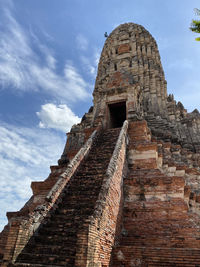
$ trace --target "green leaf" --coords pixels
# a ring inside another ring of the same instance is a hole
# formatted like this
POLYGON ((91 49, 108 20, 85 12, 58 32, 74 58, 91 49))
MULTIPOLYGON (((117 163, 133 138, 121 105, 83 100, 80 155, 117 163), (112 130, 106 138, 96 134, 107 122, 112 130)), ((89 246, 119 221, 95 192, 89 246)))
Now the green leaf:
MULTIPOLYGON (((191 27, 190 25, 190 30, 196 33, 200 33, 200 20, 192 20, 191 27)), ((196 8, 194 10, 196 15, 200 16, 200 9, 196 8)), ((199 41, 200 41, 200 37, 198 37, 194 40, 199 41)))

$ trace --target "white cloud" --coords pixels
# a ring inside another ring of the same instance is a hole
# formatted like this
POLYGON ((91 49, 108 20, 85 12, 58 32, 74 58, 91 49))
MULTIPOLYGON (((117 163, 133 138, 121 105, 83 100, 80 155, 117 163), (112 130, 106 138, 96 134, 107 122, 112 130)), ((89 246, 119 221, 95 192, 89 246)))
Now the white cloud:
POLYGON ((39 47, 40 50, 43 54, 44 55, 47 66, 48 67, 53 70, 57 69, 56 68, 56 65, 57 61, 54 56, 53 53, 53 51, 44 45, 40 43, 40 42, 36 36, 32 34, 32 37, 33 35, 35 39, 38 47, 39 47))
POLYGON ((0 82, 1 88, 6 88, 11 87, 17 90, 25 91, 30 90, 36 91, 39 90, 43 90, 47 93, 59 99, 65 100, 66 102, 73 101, 80 99, 82 100, 89 97, 88 91, 89 85, 78 72, 71 62, 67 62, 63 68, 62 73, 58 74, 56 70, 56 65, 57 61, 52 51, 48 47, 41 43, 39 39, 32 33, 26 32, 15 19, 12 15, 9 9, 4 9, 4 18, 3 20, 5 25, 4 29, 0 29, 1 38, 0 39, 0 82), (31 46, 32 37, 41 53, 41 58, 34 51, 31 46), (74 74, 72 76, 68 75, 69 72, 74 74), (40 59, 44 57, 44 61, 40 59))
POLYGON ((49 104, 42 105, 41 110, 40 112, 37 112, 37 114, 41 121, 40 120, 39 127, 42 128, 51 128, 59 130, 66 132, 68 132, 73 124, 75 124, 79 123, 81 119, 73 113, 71 109, 65 105, 59 105, 57 106, 51 103, 47 103, 49 104))
POLYGON ((7 222, 6 215, 5 217, 6 211, 15 211, 20 209, 28 198, 32 195, 30 187, 31 181, 42 180, 46 179, 49 173, 49 166, 56 164, 57 161, 62 153, 64 146, 65 138, 56 133, 49 130, 44 130, 37 128, 21 128, 6 124, 0 127, 0 167, 1 171, 0 184, 0 230, 7 222))
POLYGON ((82 63, 84 67, 91 76, 93 76, 93 78, 95 78, 97 73, 97 69, 100 57, 100 50, 98 49, 96 49, 92 57, 90 58, 87 57, 83 55, 82 54, 80 58, 82 63))
POLYGON ((78 49, 83 50, 83 51, 87 50, 88 46, 88 44, 89 44, 87 39, 86 38, 86 37, 81 34, 78 34, 76 38, 77 45, 78 49))
POLYGON ((101 52, 100 51, 102 50, 98 49, 97 49, 94 55, 94 63, 97 68, 100 58, 101 52))
POLYGON ((81 61, 85 69, 86 69, 88 73, 94 77, 96 76, 96 67, 90 59, 84 56, 81 56, 81 61))

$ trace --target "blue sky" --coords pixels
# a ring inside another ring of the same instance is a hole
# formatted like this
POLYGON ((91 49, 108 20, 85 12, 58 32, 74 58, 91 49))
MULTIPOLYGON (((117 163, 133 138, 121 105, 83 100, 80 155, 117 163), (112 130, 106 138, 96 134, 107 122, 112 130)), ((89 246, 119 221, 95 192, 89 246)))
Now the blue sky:
POLYGON ((92 104, 92 95, 99 56, 105 40, 104 35, 105 30, 109 33, 119 24, 127 22, 133 22, 143 25, 153 36, 157 41, 168 86, 168 93, 173 93, 177 101, 181 101, 189 111, 200 107, 200 43, 194 40, 196 35, 188 30, 193 17, 195 7, 199 8, 199 0, 170 0, 166 1, 156 0, 44 0, 0 0, 0 166, 1 170, 0 181, 0 230, 6 222, 5 212, 19 210, 31 194, 30 185, 31 181, 44 180, 48 175, 50 165, 55 165, 62 152, 65 142, 65 133, 69 131, 72 125, 78 122, 92 104))

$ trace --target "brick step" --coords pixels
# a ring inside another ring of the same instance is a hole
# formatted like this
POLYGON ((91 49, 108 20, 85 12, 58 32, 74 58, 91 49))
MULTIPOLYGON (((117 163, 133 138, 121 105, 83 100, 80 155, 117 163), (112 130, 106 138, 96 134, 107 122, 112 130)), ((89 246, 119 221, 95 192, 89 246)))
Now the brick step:
POLYGON ((68 187, 62 192, 64 193, 63 198, 64 198, 73 193, 71 189, 73 189, 73 191, 79 191, 81 194, 82 190, 84 192, 87 188, 94 189, 91 191, 99 190, 101 186, 103 178, 105 177, 105 174, 97 175, 95 180, 95 176, 94 174, 88 175, 80 173, 79 175, 80 175, 79 177, 75 177, 68 185, 68 187))
POLYGON ((74 189, 72 190, 77 190, 87 188, 87 184, 90 187, 94 186, 94 190, 98 190, 102 183, 102 181, 105 175, 105 173, 100 174, 102 175, 97 175, 96 179, 95 181, 95 176, 94 174, 90 174, 88 175, 83 173, 79 173, 80 176, 75 178, 72 182, 71 180, 68 186, 64 192, 68 194, 72 193, 71 192, 71 189, 69 193, 69 187, 72 188, 74 189), (96 184, 95 182, 96 180, 96 184))
POLYGON ((133 254, 135 260, 139 260, 141 264, 140 266, 193 266, 197 266, 193 264, 200 264, 200 250, 194 249, 179 249, 162 248, 140 247, 120 246, 116 248, 115 248, 113 253, 114 257, 113 258, 113 262, 112 266, 118 266, 120 265, 116 265, 120 262, 117 257, 117 252, 121 251, 120 252, 122 256, 123 253, 123 258, 122 263, 126 265, 123 266, 129 266, 129 261, 132 259, 133 262, 133 254), (154 265, 152 264, 157 263, 161 265, 154 265), (149 265, 144 265, 147 264, 149 265))
POLYGON ((129 261, 124 260, 121 264, 121 262, 116 260, 114 261, 113 262, 111 266, 113 267, 126 266, 136 266, 145 267, 164 266, 177 267, 175 266, 186 267, 198 267, 200 266, 200 262, 199 259, 192 261, 190 261, 190 259, 183 261, 175 261, 177 260, 168 261, 168 259, 162 260, 163 261, 151 259, 146 260, 141 258, 142 259, 133 257, 131 262, 129 261), (139 265, 130 265, 134 262, 139 265))
POLYGON ((170 177, 165 175, 160 175, 159 177, 157 176, 147 177, 149 176, 143 177, 145 176, 135 177, 131 177, 130 179, 126 179, 125 184, 129 184, 129 183, 136 186, 139 185, 144 184, 142 185, 147 185, 153 182, 157 182, 157 184, 154 184, 154 183, 151 185, 155 187, 159 185, 159 182, 162 182, 162 185, 165 186, 171 184, 173 184, 175 182, 180 183, 180 185, 178 184, 179 186, 184 187, 184 181, 183 177, 171 176, 170 177))
POLYGON ((153 256, 149 254, 150 255, 146 254, 148 255, 144 255, 149 257, 149 261, 147 258, 146 262, 152 262, 167 263, 165 262, 170 263, 183 263, 181 264, 188 263, 200 263, 200 258, 196 258, 196 256, 190 257, 178 256, 176 254, 175 258, 176 257, 175 259, 174 256, 170 257, 170 255, 154 256, 153 256))
POLYGON ((96 146, 93 146, 91 149, 91 155, 90 153, 89 157, 93 154, 94 154, 99 151, 99 153, 101 156, 102 154, 104 158, 107 155, 103 153, 106 151, 109 152, 110 154, 112 149, 113 151, 114 145, 115 144, 112 144, 114 140, 115 142, 116 138, 112 138, 109 140, 103 140, 97 143, 96 142, 96 146), (99 147, 101 147, 101 150, 99 150, 99 147))
MULTIPOLYGON (((71 202, 69 202, 67 201, 65 206, 63 205, 59 207, 59 210, 55 211, 56 216, 58 213, 58 215, 63 214, 67 214, 67 211, 71 212, 71 211, 76 209, 79 210, 79 209, 84 207, 84 204, 88 204, 86 209, 85 210, 88 210, 93 208, 96 202, 95 200, 94 202, 94 196, 96 199, 98 195, 93 195, 93 198, 91 198, 87 197, 86 201, 87 200, 91 202, 89 203, 85 201, 81 198, 77 198, 77 201, 82 201, 82 203, 77 203, 75 200, 75 198, 70 197, 71 202)), ((82 210, 83 213, 85 211, 83 210, 82 210)), ((83 196, 84 198, 84 195, 83 196)))
MULTIPOLYGON (((88 159, 87 164, 85 164, 84 168, 80 168, 79 172, 83 172, 84 173, 88 172, 88 175, 94 174, 96 171, 96 174, 100 174, 106 170, 104 169, 106 165, 108 165, 110 157, 112 156, 110 155, 109 159, 107 156, 104 160, 103 158, 103 162, 98 162, 98 165, 97 162, 91 161, 93 160, 88 159), (103 170, 102 168, 103 166, 103 170)), ((97 151, 96 153, 98 153, 97 151)))
MULTIPOLYGON (((104 158, 104 160, 105 160, 112 155, 114 147, 114 146, 109 147, 105 147, 103 148, 103 146, 100 146, 101 150, 102 148, 103 150, 103 152, 100 152, 99 147, 94 150, 92 150, 90 155, 88 155, 88 159, 94 162, 96 163, 94 164, 98 164, 97 165, 102 163, 104 158), (101 156, 103 157, 98 157, 101 156)), ((85 162, 86 166, 88 165, 86 161, 85 162)))
POLYGON ((182 222, 180 226, 181 227, 188 225, 190 225, 190 221, 189 223, 188 218, 187 210, 185 207, 180 205, 181 206, 176 209, 178 210, 173 210, 173 206, 166 207, 168 206, 166 206, 162 208, 162 205, 156 209, 156 205, 149 205, 145 210, 132 204, 133 203, 126 203, 126 207, 124 209, 124 214, 123 212, 124 220, 124 224, 128 224, 133 226, 134 228, 135 223, 141 223, 141 225, 146 224, 148 225, 160 223, 164 225, 169 225, 168 220, 168 218, 171 222, 172 228, 176 222, 178 223, 182 221, 183 219, 186 222, 182 222), (181 209, 182 206, 182 213, 183 212, 180 216, 181 209), (145 215, 144 219, 141 215, 145 215), (155 216, 157 216, 157 220, 156 218, 155 216))
POLYGON ((105 146, 107 143, 108 147, 113 146, 113 143, 109 141, 112 140, 116 140, 118 136, 118 132, 114 133, 108 132, 107 134, 103 133, 99 138, 99 139, 96 143, 97 145, 101 145, 105 146))
POLYGON ((78 219, 79 216, 77 215, 79 214, 77 210, 73 209, 70 210, 66 210, 68 211, 59 214, 58 212, 60 211, 56 211, 57 213, 56 217, 55 215, 53 219, 48 219, 45 225, 46 225, 46 228, 49 222, 50 221, 55 225, 59 223, 59 222, 64 224, 69 222, 72 218, 73 217, 76 215, 78 219))
POLYGON ((60 219, 64 219, 64 217, 67 221, 67 219, 74 215, 78 215, 79 212, 81 212, 81 215, 87 215, 89 211, 90 212, 94 207, 94 204, 92 207, 88 205, 87 209, 83 210, 80 211, 80 209, 85 205, 75 206, 78 205, 79 204, 74 203, 77 204, 75 205, 67 208, 61 208, 61 210, 59 210, 55 211, 54 216, 53 222, 54 221, 58 221, 60 219))
POLYGON ((113 138, 116 138, 119 134, 120 130, 119 128, 119 131, 112 131, 112 129, 108 129, 110 130, 106 130, 101 136, 99 140, 100 143, 102 140, 106 141, 107 140, 108 141, 113 138))
POLYGON ((126 218, 128 219, 124 221, 125 229, 127 229, 130 233, 134 234, 134 232, 142 230, 141 232, 143 232, 145 228, 147 233, 151 233, 150 230, 157 231, 161 230, 166 231, 170 231, 177 232, 177 230, 182 231, 180 230, 188 231, 186 230, 192 231, 190 230, 194 228, 192 227, 193 225, 195 230, 195 225, 191 224, 190 223, 189 219, 186 215, 182 218, 186 220, 183 222, 182 223, 181 219, 176 219, 172 220, 172 219, 167 220, 167 216, 164 217, 166 218, 161 219, 153 220, 153 213, 151 219, 147 217, 148 218, 142 219, 137 219, 126 218), (178 224, 180 224, 180 226, 177 227, 178 224))
MULTIPOLYGON (((55 235, 56 236, 61 235, 59 236, 64 236, 63 240, 65 240, 65 238, 70 240, 74 235, 75 237, 75 230, 73 233, 73 228, 74 224, 72 222, 71 225, 66 226, 62 226, 62 228, 59 224, 58 227, 55 229, 54 225, 53 227, 49 227, 41 228, 39 231, 40 236, 36 237, 36 238, 39 242, 39 239, 43 237, 45 234, 47 237, 47 239, 55 235)), ((80 225, 76 224, 76 228, 77 227, 80 225)))
MULTIPOLYGON (((81 191, 78 189, 82 189, 81 190, 88 187, 94 187, 94 190, 99 190, 99 189, 101 186, 103 179, 105 176, 105 172, 98 175, 96 176, 96 180, 95 178, 95 174, 93 173, 89 174, 83 173, 78 174, 81 176, 75 178, 74 181, 70 181, 69 186, 74 190, 81 191)), ((71 190, 70 193, 67 187, 65 192, 68 194, 71 194, 71 190)))
POLYGON ((88 170, 85 169, 81 170, 83 169, 79 170, 79 171, 76 176, 77 181, 83 177, 88 178, 86 177, 90 178, 93 178, 94 175, 100 178, 104 175, 105 170, 106 171, 105 169, 103 173, 102 166, 98 167, 98 168, 93 166, 93 169, 89 167, 88 166, 88 170))
MULTIPOLYGON (((101 147, 97 147, 99 148, 95 150, 97 151, 91 151, 91 154, 87 156, 89 157, 87 159, 90 161, 94 162, 97 166, 102 164, 104 160, 107 160, 112 155, 114 147, 110 147, 106 149, 101 147), (100 153, 100 149, 104 149, 103 153, 100 153)), ((86 160, 83 165, 84 166, 88 166, 88 164, 86 160)))
MULTIPOLYGON (((74 248, 76 245, 77 236, 69 236, 65 238, 64 237, 64 236, 60 234, 58 234, 54 236, 53 235, 46 237, 43 235, 39 236, 41 237, 37 239, 35 239, 35 242, 39 242, 41 243, 36 246, 34 247, 34 243, 33 241, 27 248, 26 252, 32 252, 33 250, 33 246, 34 248, 34 253, 37 252, 41 251, 40 245, 46 246, 50 245, 51 246, 60 246, 65 245, 66 247, 70 247, 74 248)), ((64 251, 69 253, 67 255, 69 256, 70 253, 71 256, 70 250, 65 249, 67 250, 64 251)), ((62 252, 58 252, 60 251, 58 249, 57 252, 62 254, 62 252)))
POLYGON ((100 140, 99 138, 99 140, 92 148, 91 150, 93 154, 93 151, 97 152, 98 148, 100 147, 103 149, 101 150, 100 152, 99 150, 100 154, 106 155, 102 153, 105 151, 103 150, 108 150, 108 152, 110 148, 114 148, 114 143, 110 141, 114 141, 118 138, 115 137, 111 137, 113 138, 108 139, 110 138, 105 138, 100 140))
POLYGON ((147 184, 148 180, 150 182, 153 180, 158 181, 162 181, 165 183, 163 184, 168 184, 173 183, 173 181, 178 179, 182 180, 184 178, 180 178, 173 176, 167 176, 163 174, 159 174, 161 175, 155 175, 147 176, 149 175, 143 176, 141 175, 140 177, 134 176, 129 177, 131 178, 125 179, 125 183, 128 183, 130 181, 134 182, 136 185, 137 183, 144 184, 146 182, 147 184))
POLYGON ((71 225, 79 225, 83 223, 88 219, 88 215, 87 213, 84 217, 84 214, 79 214, 76 212, 72 214, 70 215, 72 216, 60 216, 59 220, 58 218, 51 220, 51 223, 48 222, 49 220, 47 222, 44 226, 48 228, 55 227, 55 229, 57 224, 59 227, 63 226, 64 228, 64 226, 69 224, 71 220, 71 225))
MULTIPOLYGON (((85 188, 86 189, 87 187, 85 183, 86 181, 89 187, 91 187, 93 186, 95 190, 98 190, 100 187, 102 183, 102 181, 105 176, 105 174, 101 174, 101 176, 97 176, 95 180, 95 175, 93 174, 90 175, 80 174, 80 178, 79 176, 76 180, 70 182, 69 186, 75 190, 80 191, 85 188)), ((68 190, 68 188, 64 191, 62 191, 68 195, 72 194, 73 192, 68 190)))
POLYGON ((120 262, 117 261, 112 263, 111 267, 116 267, 123 266, 123 267, 127 266, 131 266, 148 267, 153 267, 157 266, 162 267, 168 267, 166 266, 173 267, 200 267, 199 262, 195 263, 197 262, 192 263, 188 262, 178 262, 180 263, 174 262, 169 262, 165 261, 161 262, 157 261, 151 261, 145 262, 144 260, 138 259, 132 259, 132 262, 129 262, 123 261, 123 264, 120 265, 120 262), (134 263, 136 265, 130 265, 134 263))
POLYGON ((58 210, 55 210, 54 214, 67 214, 67 211, 71 212, 75 209, 79 209, 79 207, 83 207, 85 205, 83 204, 88 204, 86 210, 92 209, 94 206, 95 205, 98 194, 94 194, 89 197, 87 195, 84 200, 84 195, 79 196, 77 199, 77 201, 79 201, 82 203, 76 203, 76 200, 75 195, 68 196, 70 201, 66 201, 65 205, 60 205, 58 210), (87 203, 90 202, 90 204, 87 203), (85 201, 86 200, 88 201, 85 201))
POLYGON ((41 254, 28 253, 23 253, 25 252, 21 253, 17 260, 18 263, 22 262, 27 263, 36 264, 43 264, 43 263, 48 266, 49 265, 51 265, 56 266, 54 265, 68 266, 68 264, 74 264, 74 262, 75 256, 68 256, 62 255, 61 257, 61 253, 60 251, 59 255, 49 254, 45 254, 39 253, 41 254), (25 262, 24 261, 25 259, 25 262))
POLYGON ((164 233, 158 231, 154 234, 148 233, 146 234, 141 231, 142 232, 137 232, 134 234, 130 236, 123 237, 121 240, 121 244, 126 244, 131 245, 134 243, 144 242, 144 240, 147 245, 149 241, 150 242, 158 242, 162 241, 162 242, 166 241, 172 243, 180 241, 179 242, 183 241, 190 242, 191 240, 195 241, 199 240, 195 238, 195 233, 184 235, 184 231, 182 235, 180 235, 176 236, 176 233, 170 233, 169 231, 163 232, 164 233), (159 238, 158 236, 159 234, 159 238), (136 240, 133 240, 134 239, 136 240))
MULTIPOLYGON (((170 233, 174 235, 174 237, 179 236, 177 235, 182 235, 187 237, 195 235, 195 232, 197 235, 197 232, 195 226, 189 225, 189 221, 188 224, 181 224, 182 222, 177 220, 173 225, 167 224, 167 218, 165 223, 159 225, 159 221, 152 222, 151 226, 147 221, 140 222, 142 221, 136 221, 135 219, 135 224, 131 224, 131 222, 127 221, 124 225, 124 230, 125 228, 127 232, 127 236, 131 237, 135 235, 143 235, 147 237, 156 236, 156 233, 160 233, 160 235, 167 233, 170 233), (181 226, 177 228, 178 222, 181 226), (140 223, 140 226, 136 225, 140 223)), ((159 236, 156 237, 159 238, 159 236)))
POLYGON ((123 261, 123 263, 121 263, 118 261, 114 261, 111 266, 114 267, 124 266, 122 267, 131 266, 148 267, 153 267, 157 266, 161 267, 168 267, 166 266, 173 267, 199 267, 200 265, 199 261, 193 262, 193 263, 189 261, 177 262, 171 261, 173 262, 166 261, 168 260, 160 262, 160 261, 149 260, 147 261, 141 259, 137 259, 136 257, 135 261, 133 258, 131 262, 127 261, 123 261), (130 265, 134 263, 136 265, 130 265))
POLYGON ((109 144, 102 143, 104 144, 97 144, 99 145, 92 149, 91 150, 91 154, 88 155, 88 159, 93 161, 97 160, 96 163, 97 164, 102 163, 103 159, 107 159, 109 155, 110 156, 111 156, 113 152, 114 146, 110 146, 109 144), (99 157, 96 155, 99 155, 103 157, 99 157), (95 158, 91 157, 94 156, 95 158))
POLYGON ((146 262, 148 265, 148 267, 150 263, 152 267, 153 266, 155 265, 152 265, 156 263, 160 265, 156 265, 158 266, 166 266, 166 264, 168 264, 167 266, 183 266, 181 267, 190 266, 194 266, 196 267, 196 264, 200 264, 200 259, 191 259, 191 258, 180 260, 182 259, 174 259, 164 258, 166 259, 154 258, 153 257, 148 260, 146 260, 146 262))
MULTIPOLYGON (((102 154, 99 149, 99 147, 95 150, 91 150, 91 154, 89 154, 87 159, 91 161, 95 162, 96 165, 100 164, 104 161, 102 160, 106 160, 112 155, 114 147, 109 147, 109 148, 104 147, 104 150, 102 154)), ((84 166, 88 166, 87 161, 84 161, 86 162, 82 165, 84 166)), ((103 149, 102 146, 100 148, 103 149)))
POLYGON ((78 203, 76 202, 75 202, 74 198, 69 198, 71 199, 71 203, 70 201, 66 201, 64 206, 64 204, 62 204, 58 207, 60 210, 55 211, 55 214, 60 214, 64 211, 65 215, 66 214, 66 210, 70 210, 79 209, 85 207, 86 207, 85 204, 87 204, 87 210, 88 209, 93 208, 95 204, 96 200, 96 199, 98 195, 94 195, 92 199, 88 197, 89 198, 85 199, 89 201, 85 201, 79 202, 79 198, 77 198, 78 203), (95 197, 95 201, 94 199, 95 197))
POLYGON ((94 162, 91 161, 91 163, 88 158, 88 165, 83 168, 84 169, 80 168, 78 173, 77 174, 78 176, 77 177, 82 174, 89 175, 89 176, 94 174, 101 175, 105 172, 105 169, 104 169, 107 164, 108 166, 109 160, 108 158, 107 163, 105 159, 104 162, 105 163, 100 164, 100 162, 97 166, 94 162), (103 166, 103 170, 102 168, 103 166))
POLYGON ((184 266, 183 263, 173 263, 163 262, 165 263, 157 262, 148 262, 148 267, 153 267, 157 266, 162 267, 162 266, 165 267, 169 266, 170 267, 199 267, 200 265, 193 264, 191 263, 192 264, 188 263, 184 263, 184 266))
MULTIPOLYGON (((77 196, 77 202, 80 196, 80 199, 83 199, 84 202, 84 199, 86 203, 90 198, 90 201, 92 197, 93 199, 97 196, 99 191, 101 187, 100 186, 96 187, 93 191, 92 189, 91 195, 86 194, 91 191, 86 190, 87 188, 82 186, 81 188, 81 185, 79 189, 78 189, 78 185, 74 188, 77 188, 77 190, 75 192, 71 192, 71 191, 64 196, 63 195, 63 199, 64 203, 61 205, 60 203, 59 206, 60 207, 65 207, 65 203, 68 206, 70 203, 74 198, 74 196, 77 196)), ((74 187, 70 187, 71 190, 74 187)))
POLYGON ((149 250, 149 252, 147 246, 145 251, 130 250, 132 251, 123 254, 125 255, 129 255, 133 253, 137 256, 142 256, 145 258, 146 256, 150 257, 159 258, 161 259, 166 256, 167 257, 170 259, 176 259, 183 260, 187 257, 188 259, 191 258, 191 260, 200 259, 200 251, 197 252, 199 253, 193 253, 193 255, 191 255, 192 251, 188 255, 184 249, 181 251, 176 251, 179 249, 173 249, 171 252, 170 247, 168 250, 170 251, 162 251, 158 250, 158 251, 149 250))
POLYGON ((97 198, 101 186, 94 186, 94 187, 93 191, 91 195, 86 194, 91 188, 92 190, 92 186, 87 186, 89 187, 78 185, 73 185, 73 187, 70 187, 70 192, 63 196, 63 201, 69 204, 71 199, 72 201, 74 197, 74 195, 77 195, 77 202, 80 196, 80 199, 83 199, 83 201, 87 202, 87 200, 91 199, 92 195, 94 199, 96 196, 97 198), (73 193, 71 193, 71 190, 73 190, 73 193), (84 199, 82 198, 85 197, 84 199))
POLYGON ((188 242, 188 245, 183 241, 182 243, 180 240, 176 240, 173 242, 171 242, 167 240, 148 240, 144 239, 144 242, 140 241, 141 242, 122 242, 119 244, 126 246, 132 245, 133 246, 147 246, 147 248, 150 243, 152 247, 153 246, 161 246, 178 248, 186 246, 186 244, 188 248, 190 246, 198 247, 199 245, 199 241, 195 240, 190 242, 188 242))
MULTIPOLYGON (((9 264, 8 267, 12 267, 16 266, 21 267, 46 267, 44 266, 53 267, 61 267, 64 265, 54 265, 56 264, 52 265, 42 264, 43 265, 39 264, 37 264, 33 263, 35 264, 25 263, 16 263, 14 264, 9 264)), ((68 263, 68 267, 72 266, 71 267, 75 266, 73 265, 69 265, 68 263)))
MULTIPOLYGON (((87 188, 91 188, 92 186, 93 190, 93 191, 101 189, 100 188, 100 186, 102 182, 102 178, 104 177, 103 174, 100 181, 98 181, 98 176, 97 179, 96 183, 98 184, 95 184, 95 180, 94 179, 91 181, 87 182, 87 184, 83 183, 89 179, 84 179, 81 181, 74 181, 74 183, 70 185, 70 189, 72 189, 76 191, 81 193, 82 191, 84 192, 87 188)), ((66 198, 68 194, 67 192, 66 198)), ((62 197, 65 198, 65 196, 62 197)), ((70 191, 69 193, 70 194, 70 191)))
MULTIPOLYGON (((51 243, 45 244, 41 244, 37 246, 34 250, 35 251, 32 251, 32 247, 27 248, 26 253, 40 254, 55 255, 55 254, 58 255, 58 254, 62 256, 63 255, 65 256, 67 252, 67 255, 71 255, 74 256, 75 254, 75 247, 71 246, 71 248, 70 245, 74 245, 74 242, 69 242, 60 244, 59 241, 57 244, 51 243), (67 244, 69 247, 66 247, 67 244)), ((23 252, 22 253, 23 255, 23 252)))
POLYGON ((148 232, 144 233, 143 234, 142 230, 133 234, 130 236, 123 237, 121 240, 121 244, 124 245, 132 245, 141 243, 143 244, 145 243, 148 247, 148 244, 163 243, 168 243, 170 247, 171 245, 169 244, 174 244, 179 243, 179 245, 181 245, 183 241, 186 245, 193 242, 197 243, 199 242, 199 238, 195 236, 195 231, 189 232, 190 233, 185 233, 185 231, 182 231, 182 233, 178 232, 172 231, 172 233, 169 231, 164 232, 158 231, 154 234, 150 233, 155 231, 153 229, 148 232))
MULTIPOLYGON (((98 161, 94 159, 95 155, 95 153, 91 160, 89 157, 87 160, 87 162, 83 163, 84 165, 80 167, 79 171, 96 171, 94 170, 98 171, 101 170, 102 166, 106 167, 105 166, 105 162, 107 165, 109 162, 109 160, 112 155, 112 153, 110 153, 110 156, 106 151, 104 152, 108 154, 105 157, 101 156, 103 155, 97 155, 103 158, 100 159, 102 160, 98 160, 98 161)), ((94 152, 99 154, 98 149, 97 152, 94 152)))
POLYGON ((69 226, 70 221, 74 226, 76 225, 80 225, 80 223, 82 223, 87 219, 87 215, 86 217, 83 217, 83 215, 79 216, 77 212, 73 212, 75 213, 71 213, 71 215, 65 216, 66 215, 60 216, 60 219, 54 217, 53 219, 50 217, 43 226, 48 228, 51 227, 55 227, 56 225, 60 226, 64 226, 65 228, 65 224, 67 226, 69 226), (79 219, 84 218, 81 220, 79 219))
MULTIPOLYGON (((62 203, 59 207, 62 213, 63 208, 65 210, 78 208, 76 209, 78 209, 86 207, 85 204, 87 204, 87 209, 93 208, 96 201, 96 199, 98 195, 98 194, 95 195, 93 195, 93 199, 92 199, 89 197, 85 199, 86 201, 79 202, 79 198, 77 198, 77 202, 75 201, 71 198, 71 201, 66 201, 65 205, 63 204, 62 203), (90 201, 89 203, 87 202, 90 201)), ((58 209, 58 211, 60 215, 60 211, 58 209)))
POLYGON ((80 228, 80 224, 75 224, 78 229, 75 230, 74 228, 74 224, 73 223, 67 228, 68 227, 63 227, 63 225, 58 225, 57 229, 54 228, 55 231, 53 231, 53 227, 45 227, 40 229, 38 233, 40 234, 36 235, 34 240, 33 243, 40 242, 40 241, 45 239, 45 243, 47 239, 51 239, 55 236, 56 238, 56 240, 59 235, 63 238, 63 242, 68 240, 71 241, 75 236, 76 238, 76 233, 79 228, 80 228), (46 233, 46 237, 45 235, 46 233))
POLYGON ((40 236, 42 239, 45 235, 46 234, 48 235, 47 238, 54 235, 59 235, 59 233, 61 237, 65 235, 62 234, 65 233, 66 235, 66 239, 70 238, 77 235, 76 234, 76 233, 78 229, 82 229, 81 227, 81 223, 79 222, 77 223, 72 221, 71 225, 64 225, 58 224, 57 229, 55 229, 55 227, 56 226, 52 224, 51 226, 47 227, 41 227, 39 230, 39 235, 37 236, 35 236, 35 240, 38 240, 39 242, 40 236), (54 229, 56 230, 53 233, 53 229, 54 229), (76 225, 76 231, 74 228, 76 225))
POLYGON ((53 221, 57 221, 59 219, 65 218, 66 220, 73 215, 76 215, 81 214, 83 217, 85 213, 86 217, 88 213, 90 213, 91 209, 92 211, 94 207, 95 202, 93 205, 93 206, 89 206, 89 204, 87 208, 83 210, 83 208, 84 204, 88 204, 87 203, 83 203, 83 205, 79 205, 79 207, 77 203, 74 203, 74 206, 72 205, 68 208, 64 210, 64 209, 60 211, 59 210, 55 213, 55 217, 54 217, 53 221))
POLYGON ((161 177, 165 175, 158 169, 134 169, 130 167, 129 170, 130 168, 130 174, 129 176, 125 178, 125 180, 127 179, 131 179, 135 177, 152 177, 156 176, 157 177, 161 176, 161 177))
POLYGON ((123 250, 127 252, 127 253, 134 250, 134 251, 138 251, 143 253, 147 251, 152 253, 156 252, 155 253, 161 252, 168 253, 178 252, 179 253, 183 253, 187 255, 190 255, 192 253, 194 255, 199 255, 200 257, 200 249, 194 248, 175 248, 157 247, 150 247, 152 246, 147 247, 143 246, 139 247, 131 246, 122 246, 120 245, 113 249, 123 250))
POLYGON ((157 238, 148 239, 144 238, 143 240, 128 242, 124 241, 120 243, 120 245, 127 246, 139 246, 137 247, 144 246, 149 246, 149 243, 151 246, 160 247, 166 247, 170 248, 170 247, 174 248, 178 248, 189 247, 194 248, 199 246, 199 240, 195 239, 196 238, 191 238, 188 240, 183 238, 179 239, 170 240, 166 238, 167 239, 155 239, 157 238))
MULTIPOLYGON (((88 166, 88 170, 84 169, 86 170, 79 170, 79 172, 77 174, 76 179, 78 180, 82 178, 82 177, 86 177, 91 178, 94 176, 97 176, 97 180, 99 176, 100 179, 104 174, 106 170, 105 168, 104 170, 105 166, 100 166, 97 170, 97 168, 93 166, 93 169, 89 167, 88 166)), ((91 163, 90 163, 91 165, 93 164, 91 163)))
POLYGON ((74 200, 73 199, 77 198, 77 196, 79 200, 85 200, 86 198, 89 199, 94 199, 92 198, 98 195, 98 192, 96 189, 97 192, 93 191, 89 193, 91 194, 88 196, 88 191, 86 190, 79 190, 75 192, 71 191, 67 193, 67 201, 69 202, 70 199, 70 202, 74 200), (78 192, 78 196, 77 195, 78 192))
MULTIPOLYGON (((75 194, 77 197, 77 202, 79 198, 79 196, 81 200, 84 196, 83 202, 85 198, 85 202, 87 202, 87 199, 91 199, 91 197, 95 197, 97 196, 99 191, 101 187, 100 186, 96 186, 93 191, 91 195, 88 195, 87 193, 89 189, 87 191, 87 187, 83 186, 75 185, 77 186, 70 187, 70 191, 71 192, 69 192, 65 195, 63 197, 63 201, 69 204, 71 202, 68 200, 72 200, 74 197, 75 194), (71 190, 71 189, 73 189, 73 193, 71 190), (77 190, 74 190, 75 189, 77 190)), ((90 188, 89 186, 88 188, 90 188)))

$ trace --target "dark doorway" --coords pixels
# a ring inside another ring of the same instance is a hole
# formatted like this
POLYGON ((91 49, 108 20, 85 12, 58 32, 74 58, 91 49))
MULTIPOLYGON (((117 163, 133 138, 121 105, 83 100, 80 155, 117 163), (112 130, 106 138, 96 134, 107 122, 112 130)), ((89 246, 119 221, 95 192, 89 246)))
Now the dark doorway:
POLYGON ((108 105, 109 109, 110 117, 110 126, 111 128, 115 128, 122 127, 123 123, 126 119, 126 102, 121 102, 117 103, 111 104, 108 105))

